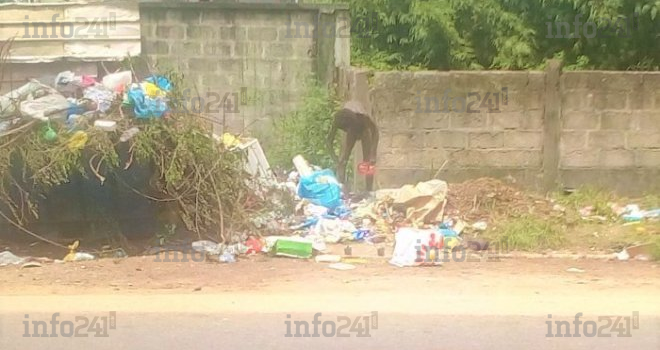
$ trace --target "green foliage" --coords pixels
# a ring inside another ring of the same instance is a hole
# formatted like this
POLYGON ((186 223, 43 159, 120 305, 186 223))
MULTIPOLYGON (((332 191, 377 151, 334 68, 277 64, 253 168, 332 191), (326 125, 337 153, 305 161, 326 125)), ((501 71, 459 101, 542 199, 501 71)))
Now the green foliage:
POLYGON ((543 67, 546 60, 555 57, 561 57, 568 69, 643 70, 658 70, 660 65, 659 45, 660 31, 660 0, 608 0, 604 1, 564 0, 551 1, 529 0, 351 0, 334 2, 348 2, 355 23, 376 14, 378 20, 366 28, 354 29, 352 37, 352 63, 378 69, 398 69, 416 67, 441 70, 518 69, 538 69, 543 67), (582 31, 587 21, 598 24, 597 37, 587 39, 582 31), (556 22, 568 22, 571 37, 556 37, 556 22), (573 33, 576 15, 582 15, 579 33, 573 33))
POLYGON ((272 166, 287 169, 292 168, 292 158, 301 153, 309 163, 325 168, 333 168, 333 162, 326 145, 328 134, 332 124, 334 113, 339 107, 335 95, 316 81, 310 81, 306 83, 305 94, 298 109, 275 120, 275 134, 277 138, 274 145, 268 149, 267 156, 272 166))

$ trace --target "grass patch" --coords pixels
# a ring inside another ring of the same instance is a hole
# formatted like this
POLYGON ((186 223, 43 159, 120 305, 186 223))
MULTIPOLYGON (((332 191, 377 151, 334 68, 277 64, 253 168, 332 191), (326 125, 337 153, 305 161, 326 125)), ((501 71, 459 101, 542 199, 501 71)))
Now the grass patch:
POLYGON ((558 222, 529 215, 513 218, 504 221, 491 231, 492 238, 499 244, 508 248, 506 249, 517 251, 535 251, 545 249, 555 249, 561 247, 565 241, 564 230, 558 222))
POLYGON ((610 203, 616 202, 616 198, 613 193, 597 187, 589 186, 585 186, 578 189, 573 194, 556 193, 554 197, 557 203, 567 208, 567 210, 576 212, 585 207, 594 206, 593 215, 605 216, 609 218, 615 216, 615 214, 610 207, 610 203))

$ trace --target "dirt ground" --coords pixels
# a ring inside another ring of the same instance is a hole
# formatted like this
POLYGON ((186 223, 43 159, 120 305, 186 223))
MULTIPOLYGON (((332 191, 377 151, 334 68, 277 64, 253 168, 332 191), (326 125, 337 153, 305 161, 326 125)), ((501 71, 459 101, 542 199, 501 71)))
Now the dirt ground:
POLYGON ((305 260, 271 257, 260 255, 247 258, 232 264, 187 261, 189 262, 157 261, 155 256, 102 260, 61 264, 45 264, 41 267, 25 268, 10 266, 0 268, 0 294, 7 295, 53 294, 136 293, 204 292, 237 292, 241 291, 278 292, 295 290, 343 288, 358 289, 362 286, 377 290, 423 288, 431 281, 440 281, 444 284, 458 282, 466 291, 486 286, 509 286, 519 289, 532 288, 538 292, 559 284, 585 285, 596 290, 625 287, 642 292, 647 289, 654 293, 660 292, 660 270, 657 263, 637 261, 605 261, 581 259, 501 259, 497 261, 469 262, 447 262, 443 266, 425 267, 397 268, 388 264, 386 258, 369 258, 355 264, 357 269, 348 271, 339 271, 328 268, 328 264, 305 260), (569 268, 580 268, 584 273, 566 272, 569 268), (515 280, 515 286, 510 285, 511 279, 515 280), (400 285, 405 280, 405 286, 400 285))

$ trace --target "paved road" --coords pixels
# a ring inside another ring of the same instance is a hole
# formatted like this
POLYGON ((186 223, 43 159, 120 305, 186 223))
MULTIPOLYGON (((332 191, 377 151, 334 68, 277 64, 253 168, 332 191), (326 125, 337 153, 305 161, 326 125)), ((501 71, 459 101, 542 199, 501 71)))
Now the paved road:
MULTIPOLYGON (((267 312, 259 313, 258 304, 244 305, 245 313, 234 308, 224 313, 221 307, 211 307, 208 312, 201 312, 203 305, 196 304, 194 313, 183 312, 179 309, 169 312, 141 311, 136 298, 142 298, 143 305, 148 305, 150 296, 133 296, 129 304, 118 308, 115 329, 108 329, 108 338, 94 337, 95 333, 103 333, 102 327, 94 331, 80 330, 89 337, 62 337, 61 322, 70 321, 79 326, 85 321, 74 322, 76 316, 86 316, 90 321, 96 316, 109 316, 103 304, 96 308, 85 304, 84 309, 96 311, 60 311, 57 337, 25 337, 25 321, 45 321, 51 335, 50 322, 53 313, 66 308, 71 297, 46 296, 51 307, 38 306, 42 311, 29 310, 27 319, 24 314, 7 306, 0 317, 0 349, 42 349, 57 350, 86 349, 282 349, 541 349, 615 349, 660 350, 660 317, 639 316, 639 329, 630 329, 631 337, 618 337, 615 331, 611 337, 586 337, 582 329, 580 337, 548 337, 547 315, 493 315, 486 309, 483 314, 450 315, 440 303, 429 300, 428 310, 424 313, 378 312, 376 330, 370 317, 370 337, 356 337, 359 328, 345 327, 342 333, 350 337, 326 337, 322 334, 332 334, 332 325, 325 321, 337 320, 337 316, 348 316, 352 322, 356 317, 371 316, 369 312, 347 314, 334 311, 320 315, 319 337, 285 337, 288 332, 286 321, 291 321, 290 335, 296 335, 296 321, 308 321, 310 335, 314 333, 314 313, 300 312, 289 314, 285 312, 273 312, 273 304, 266 308, 267 312)), ((573 316, 553 315, 553 321, 571 321, 571 333, 574 333, 573 316)), ((227 296, 206 295, 202 298, 191 297, 191 303, 203 302, 227 296)), ((586 315, 581 321, 597 320, 596 315, 586 315)), ((348 322, 335 322, 336 328, 348 322)), ((171 296, 172 300, 180 300, 180 296, 171 296)), ((558 333, 553 323, 552 334, 558 333)), ((455 305, 446 309, 455 312, 455 305)), ((35 333, 31 325, 28 334, 35 333)), ((299 334, 306 333, 302 325, 299 334)), ((324 305, 315 305, 320 311, 324 305)), ((605 325, 605 321, 600 321, 599 327, 605 325)), ((5 307, 10 302, 5 298, 5 307)), ((65 326, 64 332, 70 332, 65 326)))

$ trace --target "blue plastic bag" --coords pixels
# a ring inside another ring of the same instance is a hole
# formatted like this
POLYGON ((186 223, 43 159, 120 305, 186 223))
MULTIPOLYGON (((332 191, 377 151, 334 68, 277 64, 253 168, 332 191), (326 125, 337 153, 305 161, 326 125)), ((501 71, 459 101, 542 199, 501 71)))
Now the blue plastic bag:
POLYGON ((163 116, 163 114, 169 110, 168 106, 165 100, 159 97, 157 98, 151 98, 145 95, 141 87, 136 86, 131 88, 128 92, 128 99, 130 104, 134 106, 134 110, 135 114, 138 119, 145 119, 153 117, 159 118, 163 116))
POLYGON ((159 88, 164 91, 166 92, 170 92, 172 88, 172 86, 169 80, 163 76, 155 76, 155 75, 149 77, 145 79, 147 82, 155 84, 159 88))
POLYGON ((298 195, 302 198, 309 200, 313 204, 322 206, 332 210, 342 205, 341 196, 341 188, 332 171, 327 169, 321 171, 317 171, 306 177, 301 177, 298 189, 298 195))

